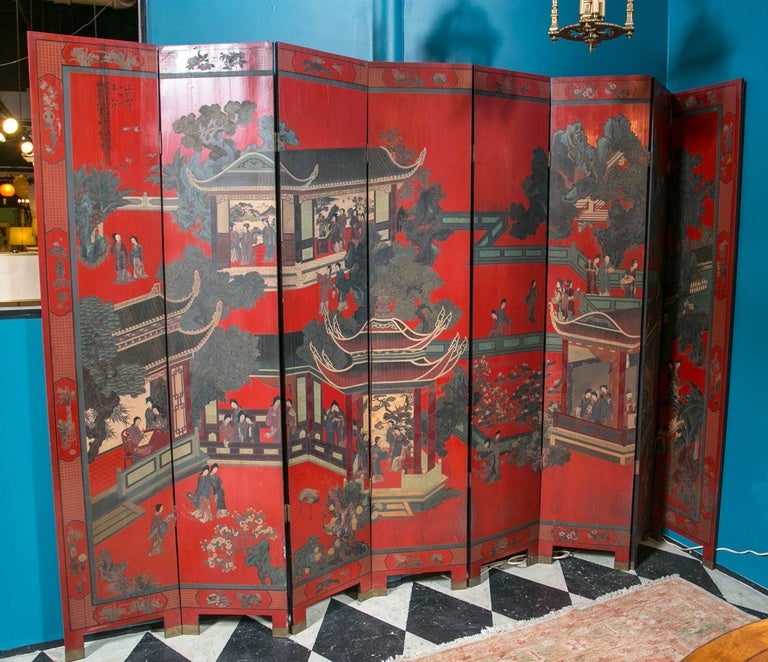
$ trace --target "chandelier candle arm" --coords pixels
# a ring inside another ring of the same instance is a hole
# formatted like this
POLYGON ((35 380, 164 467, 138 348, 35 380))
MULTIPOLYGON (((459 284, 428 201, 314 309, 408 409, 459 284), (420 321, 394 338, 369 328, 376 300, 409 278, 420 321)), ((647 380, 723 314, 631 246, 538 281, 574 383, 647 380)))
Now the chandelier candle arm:
POLYGON ((591 18, 600 20, 604 20, 605 14, 605 0, 581 0, 580 19, 591 18))
POLYGON ((558 26, 558 0, 552 0, 551 19, 551 26, 549 30, 549 34, 553 41, 557 39, 556 35, 559 29, 558 26))

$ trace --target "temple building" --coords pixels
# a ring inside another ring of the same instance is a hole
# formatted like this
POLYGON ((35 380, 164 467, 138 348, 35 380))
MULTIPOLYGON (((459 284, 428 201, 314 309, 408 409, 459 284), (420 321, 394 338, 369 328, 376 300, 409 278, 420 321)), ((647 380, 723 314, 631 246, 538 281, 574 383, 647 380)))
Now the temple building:
MULTIPOLYGON (((427 155, 424 149, 413 163, 400 165, 384 146, 372 149, 352 148, 298 150, 285 149, 279 153, 279 188, 282 228, 282 255, 284 286, 299 287, 314 281, 317 270, 337 261, 329 235, 330 215, 335 212, 328 201, 339 200, 338 209, 352 230, 357 217, 363 228, 373 218, 375 231, 385 240, 393 236, 396 222, 395 191, 418 170, 427 155)), ((192 186, 210 196, 212 211, 212 228, 214 259, 221 268, 232 268, 232 234, 237 222, 232 211, 242 202, 274 204, 277 189, 274 155, 248 151, 215 175, 206 179, 198 179, 188 170, 187 177, 192 186)), ((265 270, 265 278, 269 287, 272 270, 265 270)), ((268 209, 262 216, 269 216, 268 209)))
POLYGON ((593 311, 563 321, 554 306, 549 304, 550 320, 562 343, 562 363, 569 377, 561 381, 560 408, 553 412, 553 423, 549 431, 549 442, 552 446, 560 444, 572 450, 603 458, 623 465, 633 461, 635 453, 638 367, 642 337, 640 333, 642 309, 635 307, 609 312, 593 311))
MULTIPOLYGON (((427 355, 433 341, 451 325, 451 315, 441 311, 432 330, 426 334, 416 331, 397 318, 374 317, 353 336, 344 335, 336 317, 325 317, 326 332, 349 359, 343 366, 336 366, 325 353, 310 345, 316 366, 324 381, 344 395, 343 410, 347 412, 364 412, 369 393, 374 402, 379 398, 409 402, 407 421, 398 422, 401 429, 407 427, 411 439, 405 438, 397 485, 372 483, 374 503, 385 516, 410 516, 414 510, 419 510, 442 489, 448 479, 442 472, 436 449, 436 380, 452 370, 466 349, 467 341, 456 335, 437 359, 427 355)), ((380 436, 385 443, 385 418, 377 414, 375 406, 372 415, 373 437, 380 436)), ((346 443, 345 468, 347 479, 353 479, 353 461, 355 449, 351 443, 346 443)), ((351 440, 354 415, 346 418, 346 439, 351 440)))

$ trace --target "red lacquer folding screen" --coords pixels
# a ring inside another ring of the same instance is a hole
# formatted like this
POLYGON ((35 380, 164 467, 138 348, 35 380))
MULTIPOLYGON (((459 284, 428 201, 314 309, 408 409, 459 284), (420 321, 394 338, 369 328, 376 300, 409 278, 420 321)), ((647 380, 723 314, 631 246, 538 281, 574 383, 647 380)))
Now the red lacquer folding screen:
POLYGON ((638 414, 643 335, 643 303, 647 296, 648 241, 662 240, 648 235, 647 201, 652 88, 650 77, 600 78, 552 80, 551 169, 550 173, 547 329, 551 339, 547 346, 547 357, 540 539, 540 556, 550 557, 554 546, 588 548, 614 551, 617 565, 628 567, 630 559, 635 460, 644 421, 638 414))
POLYGON ((176 330, 165 324, 166 300, 159 185, 155 177, 159 165, 157 73, 156 48, 131 43, 87 41, 41 35, 30 35, 30 65, 35 92, 32 96, 38 146, 36 169, 40 237, 43 314, 49 399, 51 445, 56 499, 65 644, 69 658, 82 657, 84 633, 162 617, 168 634, 179 631, 180 621, 168 383, 168 347, 176 330))
POLYGON ((368 132, 370 181, 373 211, 369 216, 369 292, 371 367, 372 576, 374 589, 385 590, 387 577, 439 571, 450 573, 453 584, 464 584, 467 574, 467 467, 468 350, 470 305, 472 69, 468 66, 373 63, 369 67, 368 132), (405 176, 399 185, 379 189, 372 169, 381 160, 383 167, 401 170, 405 176))
POLYGON ((164 619, 167 634, 196 631, 203 613, 270 616, 275 635, 303 629, 309 605, 354 587, 362 598, 386 592, 388 580, 406 575, 449 572, 454 589, 480 580, 482 567, 520 552, 549 561, 556 546, 614 552, 617 566, 628 566, 643 535, 666 526, 704 545, 704 558, 713 559, 729 346, 742 90, 740 80, 676 96, 648 77, 550 78, 464 65, 369 63, 298 47, 271 43, 157 47, 32 33, 30 39, 46 363, 67 657, 82 656, 84 634, 142 621, 164 619))
POLYGON ((479 580, 481 566, 497 559, 535 549, 538 533, 545 334, 544 329, 546 268, 549 113, 550 82, 548 78, 477 67, 474 71, 474 127, 472 307, 471 388, 471 435, 470 582, 479 580))
POLYGON ((363 595, 370 590, 370 506, 368 470, 368 428, 367 235, 366 218, 371 212, 367 191, 366 142, 366 96, 367 70, 364 62, 281 44, 277 48, 279 175, 281 206, 282 345, 285 357, 282 374, 288 454, 288 502, 290 507, 292 598, 292 621, 294 630, 304 627, 307 606, 354 585, 363 595))
POLYGON ((169 380, 171 433, 174 439, 174 480, 183 630, 196 632, 199 615, 205 613, 266 615, 272 617, 274 631, 287 633, 287 596, 283 486, 283 447, 281 431, 277 220, 274 130, 273 47, 270 43, 160 48, 160 99, 163 152, 162 169, 164 223, 163 244, 165 257, 168 328, 178 329, 178 347, 169 341, 169 356, 179 356, 183 369, 171 362, 169 380))
POLYGON ((659 444, 656 465, 654 529, 667 527, 702 545, 705 561, 713 565, 722 460, 734 282, 743 82, 739 80, 674 95, 670 149, 670 188, 674 193, 669 210, 664 315, 665 322, 660 373, 659 444))

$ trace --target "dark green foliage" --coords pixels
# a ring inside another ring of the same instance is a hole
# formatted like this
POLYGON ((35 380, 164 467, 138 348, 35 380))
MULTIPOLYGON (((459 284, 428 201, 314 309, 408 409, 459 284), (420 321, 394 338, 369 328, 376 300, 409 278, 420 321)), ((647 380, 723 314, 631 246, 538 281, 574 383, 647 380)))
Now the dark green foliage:
POLYGON ((80 329, 80 342, 83 370, 83 408, 89 413, 86 417, 86 434, 90 441, 88 447, 88 457, 89 463, 96 458, 103 442, 114 433, 112 424, 128 424, 128 417, 120 403, 120 394, 135 397, 143 393, 145 388, 146 372, 143 366, 121 362, 113 335, 120 327, 113 305, 94 297, 86 297, 79 302, 78 317, 80 329))
POLYGON ((166 285, 168 297, 172 299, 179 299, 187 297, 192 289, 195 271, 199 276, 201 284, 199 294, 189 310, 185 314, 181 324, 185 330, 199 329, 209 323, 217 306, 218 302, 222 302, 222 317, 226 317, 230 310, 243 309, 250 309, 264 293, 264 280, 255 270, 241 275, 232 276, 227 272, 219 269, 218 265, 195 246, 188 246, 183 253, 182 259, 166 264, 166 285))
POLYGON ((404 320, 413 320, 420 305, 427 302, 433 311, 438 311, 442 308, 452 314, 454 323, 460 318, 461 310, 448 300, 433 303, 431 299, 433 291, 441 287, 444 283, 432 267, 417 260, 412 248, 395 245, 389 253, 389 260, 381 259, 372 275, 370 290, 373 300, 379 303, 387 302, 394 317, 404 320))
POLYGON ((541 451, 541 467, 544 468, 558 466, 563 466, 569 462, 571 456, 569 450, 564 446, 547 444, 541 451))
MULTIPOLYGON (((216 328, 205 344, 195 355, 192 361, 192 410, 196 412, 202 411, 207 404, 215 399, 223 399, 227 391, 240 389, 248 380, 261 363, 260 337, 242 332, 234 326, 227 329, 216 328)), ((275 364, 278 357, 273 357, 275 364)))
POLYGON ((430 186, 423 190, 413 207, 412 214, 404 223, 404 227, 407 240, 411 242, 417 251, 415 261, 423 264, 432 265, 439 254, 439 249, 435 242, 444 241, 453 233, 453 228, 444 222, 440 203, 446 196, 439 183, 430 186))
POLYGON ((127 196, 133 194, 132 190, 124 189, 116 170, 97 170, 94 166, 84 165, 73 173, 74 217, 79 250, 79 258, 88 265, 99 265, 104 259, 108 250, 107 240, 104 234, 108 234, 107 230, 100 231, 104 226, 110 213, 127 204, 127 196))
POLYGON ((519 203, 511 203, 509 211, 510 226, 509 234, 517 239, 522 240, 536 233, 539 227, 547 221, 548 211, 548 191, 549 169, 546 155, 543 149, 535 148, 531 164, 531 174, 522 182, 522 187, 528 201, 527 208, 519 203))
POLYGON ((551 238, 564 239, 573 232, 572 225, 578 214, 576 203, 586 198, 608 202, 608 225, 595 228, 594 234, 604 254, 610 255, 614 264, 620 264, 627 250, 644 243, 647 186, 648 152, 633 133, 628 119, 620 114, 606 121, 603 135, 594 147, 590 145, 580 122, 576 122, 554 134, 552 144, 552 163, 550 183, 549 233, 551 238))
MULTIPOLYGON (((467 422, 467 416, 469 388, 466 370, 457 365, 454 369, 449 382, 444 385, 442 396, 438 398, 436 408, 436 451, 442 457, 447 456, 446 442, 460 425, 466 428, 467 422)), ((467 442, 466 437, 461 440, 467 442)))
POLYGON ((285 574, 283 568, 271 566, 270 543, 269 538, 263 538, 250 548, 249 547, 244 560, 245 565, 252 567, 256 570, 260 585, 265 585, 269 584, 273 587, 285 586, 285 574))
POLYGON ((218 104, 204 105, 199 108, 199 115, 189 113, 176 120, 172 125, 175 132, 182 135, 182 145, 199 153, 204 149, 210 150, 210 158, 217 160, 228 155, 232 156, 236 152, 234 141, 224 137, 233 135, 239 126, 244 126, 251 122, 257 105, 250 101, 228 101, 223 108, 218 104))
MULTIPOLYGON (((233 276, 222 270, 197 247, 189 246, 184 251, 182 259, 168 264, 166 268, 166 281, 169 299, 182 299, 187 297, 192 290, 195 272, 200 277, 200 293, 182 318, 182 328, 189 331, 201 329, 209 325, 219 307, 224 319, 232 309, 251 309, 264 293, 264 279, 256 272, 233 276)), ((216 328, 203 346, 195 355, 192 361, 192 402, 194 411, 199 411, 209 402, 216 398, 223 398, 226 390, 236 390, 248 381, 252 373, 263 361, 275 367, 278 360, 278 356, 262 357, 259 338, 233 325, 226 329, 216 328)), ((175 348, 169 347, 171 354, 175 348)))

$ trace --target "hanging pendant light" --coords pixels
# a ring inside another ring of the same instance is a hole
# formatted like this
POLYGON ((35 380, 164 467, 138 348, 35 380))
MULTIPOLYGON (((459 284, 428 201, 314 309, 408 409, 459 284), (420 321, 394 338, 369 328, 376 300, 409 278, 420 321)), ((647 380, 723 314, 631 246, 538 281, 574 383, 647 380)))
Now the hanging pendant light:
POLYGON ((588 44, 590 52, 600 43, 625 35, 629 38, 634 32, 634 25, 633 18, 634 0, 626 0, 626 23, 622 25, 605 22, 605 11, 607 0, 579 0, 579 22, 559 29, 558 22, 558 0, 552 0, 551 25, 548 33, 552 41, 562 38, 573 41, 582 41, 588 44))
POLYGON ((19 123, 14 117, 10 116, 3 120, 2 127, 2 131, 6 134, 11 135, 15 133, 19 127, 19 123))

